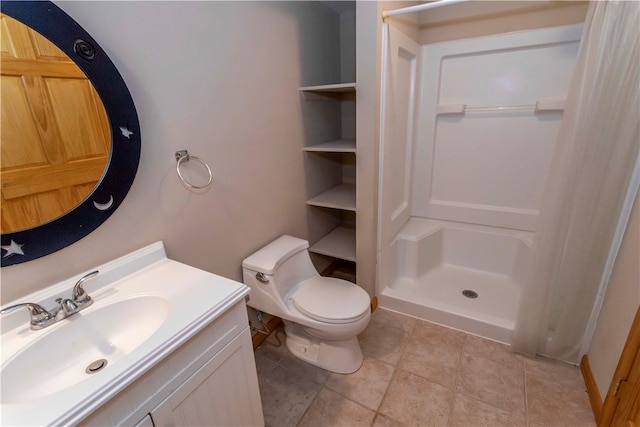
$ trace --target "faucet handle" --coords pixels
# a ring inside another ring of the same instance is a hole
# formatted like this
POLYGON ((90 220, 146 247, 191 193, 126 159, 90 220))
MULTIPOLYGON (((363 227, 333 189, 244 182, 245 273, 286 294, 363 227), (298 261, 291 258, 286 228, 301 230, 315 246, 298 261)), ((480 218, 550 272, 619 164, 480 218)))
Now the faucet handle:
POLYGON ((0 310, 0 314, 4 314, 12 312, 20 308, 24 307, 28 309, 30 313, 31 319, 30 324, 32 330, 38 330, 43 328, 47 326, 55 321, 55 317, 40 305, 33 303, 22 303, 13 305, 0 310))
POLYGON ((85 281, 90 279, 96 276, 100 272, 97 270, 87 274, 78 280, 78 281, 74 286, 72 293, 72 300, 78 305, 83 305, 90 304, 93 302, 90 296, 86 292, 82 286, 85 281))

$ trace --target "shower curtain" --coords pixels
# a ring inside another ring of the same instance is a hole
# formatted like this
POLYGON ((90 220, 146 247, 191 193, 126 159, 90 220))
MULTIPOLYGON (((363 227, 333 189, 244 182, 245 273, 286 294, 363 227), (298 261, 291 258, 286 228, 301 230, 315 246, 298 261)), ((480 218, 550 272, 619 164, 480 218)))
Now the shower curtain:
POLYGON ((579 362, 581 344, 598 291, 626 192, 639 151, 640 90, 639 73, 640 56, 639 51, 640 3, 635 1, 610 1, 590 2, 574 74, 567 98, 567 103, 550 171, 547 180, 534 239, 533 251, 512 339, 512 349, 529 355, 544 354, 573 363, 579 362))

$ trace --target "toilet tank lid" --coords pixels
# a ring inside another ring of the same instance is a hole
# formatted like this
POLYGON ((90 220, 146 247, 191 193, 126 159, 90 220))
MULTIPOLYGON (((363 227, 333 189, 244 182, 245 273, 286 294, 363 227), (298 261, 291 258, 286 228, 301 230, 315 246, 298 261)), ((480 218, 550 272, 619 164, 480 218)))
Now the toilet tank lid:
POLYGON ((242 266, 253 271, 260 272, 270 275, 273 274, 279 265, 293 255, 309 247, 308 241, 287 235, 283 235, 248 257, 242 262, 242 266))

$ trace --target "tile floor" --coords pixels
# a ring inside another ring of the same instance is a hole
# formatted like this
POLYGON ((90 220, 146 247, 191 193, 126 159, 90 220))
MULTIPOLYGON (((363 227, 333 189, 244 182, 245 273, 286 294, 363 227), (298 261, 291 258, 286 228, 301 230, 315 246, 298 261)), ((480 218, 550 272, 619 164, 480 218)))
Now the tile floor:
POLYGON ((370 325, 359 337, 365 359, 363 365, 356 373, 345 375, 330 373, 294 358, 284 346, 284 332, 279 328, 255 352, 265 422, 268 427, 303 426, 468 426, 595 426, 580 368, 544 358, 530 359, 511 352, 507 346, 378 308, 373 314, 370 325))

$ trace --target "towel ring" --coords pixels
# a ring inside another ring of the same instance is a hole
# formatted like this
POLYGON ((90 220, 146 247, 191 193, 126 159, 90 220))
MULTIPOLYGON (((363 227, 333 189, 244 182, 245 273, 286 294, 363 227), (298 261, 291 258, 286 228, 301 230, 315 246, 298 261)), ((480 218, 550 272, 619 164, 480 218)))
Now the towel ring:
POLYGON ((179 177, 184 184, 190 188, 195 189, 203 189, 207 187, 211 184, 212 180, 212 172, 208 164, 203 160, 198 157, 189 154, 187 150, 180 150, 175 152, 175 156, 177 161, 176 170, 179 177), (189 183, 182 175, 180 169, 181 164, 185 161, 193 160, 199 161, 207 170, 209 175, 207 183, 205 185, 199 186, 189 183))

